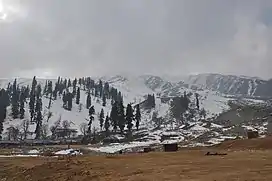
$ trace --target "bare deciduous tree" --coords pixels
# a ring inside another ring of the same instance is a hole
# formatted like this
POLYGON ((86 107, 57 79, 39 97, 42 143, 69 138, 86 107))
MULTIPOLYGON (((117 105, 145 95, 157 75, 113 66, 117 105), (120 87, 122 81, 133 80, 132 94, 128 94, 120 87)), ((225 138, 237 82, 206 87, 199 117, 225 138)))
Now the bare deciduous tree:
POLYGON ((61 114, 59 118, 59 119, 55 122, 53 126, 50 127, 50 130, 52 134, 52 138, 54 139, 56 135, 56 131, 59 127, 60 129, 61 124, 60 126, 61 122, 61 114))
POLYGON ((41 131, 41 135, 43 139, 46 139, 48 135, 48 126, 49 128, 48 124, 43 124, 42 127, 41 131))
POLYGON ((84 137, 85 136, 86 136, 88 129, 88 124, 87 123, 83 123, 81 124, 80 125, 80 130, 84 137))
POLYGON ((53 115, 53 114, 50 110, 47 115, 47 123, 49 120, 53 115))
POLYGON ((23 136, 23 139, 27 139, 27 137, 29 130, 30 121, 26 119, 24 120, 23 121, 21 125, 22 132, 23 136))
POLYGON ((63 131, 64 135, 68 136, 69 138, 70 136, 69 132, 68 134, 69 130, 70 126, 71 126, 71 122, 67 120, 64 120, 62 123, 63 131))
POLYGON ((19 136, 20 131, 19 130, 17 127, 11 126, 7 128, 8 141, 9 140, 17 141, 19 136))

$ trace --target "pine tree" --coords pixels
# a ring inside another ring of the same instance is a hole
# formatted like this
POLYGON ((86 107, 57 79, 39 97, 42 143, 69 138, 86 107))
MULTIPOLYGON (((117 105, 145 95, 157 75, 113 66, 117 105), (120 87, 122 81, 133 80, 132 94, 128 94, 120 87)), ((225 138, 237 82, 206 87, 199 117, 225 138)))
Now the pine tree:
POLYGON ((94 106, 91 106, 89 109, 89 116, 88 131, 89 135, 91 131, 91 126, 94 119, 94 116, 92 116, 96 113, 95 112, 94 106))
POLYGON ((99 97, 99 90, 98 86, 95 86, 95 96, 94 94, 95 97, 99 97))
POLYGON ((46 94, 46 96, 51 95, 53 92, 53 88, 52 81, 48 81, 47 89, 46 94))
POLYGON ((2 139, 1 134, 2 136, 3 128, 3 124, 6 117, 6 108, 8 105, 9 101, 8 98, 9 100, 8 92, 3 89, 1 89, 0 94, 0 140, 2 139))
POLYGON ((50 109, 52 104, 53 94, 54 93, 50 93, 49 101, 48 105, 48 109, 50 109))
POLYGON ((77 92, 77 87, 76 89, 77 85, 76 87, 77 83, 77 79, 75 78, 73 82, 73 96, 75 96, 77 92))
POLYGON ((133 122, 134 115, 133 114, 133 110, 131 104, 128 104, 126 109, 126 113, 125 120, 126 118, 127 127, 129 131, 130 132, 131 132, 133 125, 132 120, 133 122))
POLYGON ((123 102, 121 101, 119 102, 118 103, 118 126, 122 134, 123 134, 124 129, 125 125, 125 116, 123 102))
POLYGON ((117 102, 115 102, 112 106, 111 112, 110 115, 111 123, 113 127, 113 130, 116 132, 118 124, 118 111, 117 102))
POLYGON ((39 98, 37 98, 36 105, 35 109, 36 115, 35 119, 36 125, 35 133, 36 135, 35 139, 40 139, 41 137, 42 125, 42 121, 43 119, 41 111, 42 111, 42 100, 39 96, 39 98))
POLYGON ((109 117, 107 114, 105 121, 104 127, 106 132, 107 137, 109 133, 110 124, 109 120, 110 121, 109 117))
POLYGON ((156 106, 155 101, 155 95, 153 93, 152 98, 152 108, 155 108, 155 104, 156 106))
POLYGON ((199 94, 197 93, 195 93, 196 100, 196 104, 198 111, 200 109, 199 102, 199 94))
POLYGON ((37 99, 39 97, 40 99, 41 95, 42 89, 40 84, 37 85, 36 95, 37 99))
POLYGON ((15 78, 13 85, 12 97, 11 101, 12 107, 12 115, 14 119, 17 119, 19 116, 19 93, 17 87, 17 82, 15 78))
POLYGON ((100 126, 101 131, 102 131, 104 123, 104 111, 102 108, 99 116, 100 126))
POLYGON ((35 111, 34 108, 35 110, 35 105, 36 95, 35 97, 36 91, 35 93, 37 84, 36 77, 34 76, 32 81, 32 85, 30 93, 30 98, 29 107, 31 122, 32 122, 35 116, 35 111))
POLYGON ((65 79, 63 83, 63 86, 65 90, 67 87, 67 79, 65 79))
POLYGON ((43 90, 43 95, 46 95, 48 87, 48 82, 47 79, 43 90))
POLYGON ((82 78, 79 78, 78 83, 80 86, 81 88, 82 82, 82 78))
POLYGON ((80 102, 80 88, 78 87, 76 95, 76 104, 79 104, 80 102))
POLYGON ((28 84, 27 86, 24 93, 25 94, 25 98, 29 98, 30 94, 30 89, 28 84))
POLYGON ((24 94, 25 93, 21 92, 20 97, 20 119, 24 119, 25 110, 24 107, 24 102, 25 104, 24 100, 25 102, 24 98, 24 94))
POLYGON ((66 94, 67 102, 67 110, 71 111, 72 110, 72 106, 73 94, 69 92, 66 94))
POLYGON ((103 101, 102 106, 104 106, 105 108, 106 104, 106 97, 104 93, 103 95, 103 100, 102 98, 103 101))
POLYGON ((99 80, 98 90, 99 92, 99 96, 102 97, 103 93, 103 84, 101 80, 99 80))
POLYGON ((135 120, 136 118, 136 127, 138 131, 139 127, 139 126, 141 118, 140 108, 139 104, 137 104, 136 109, 135 120))
POLYGON ((63 103, 63 107, 64 109, 67 105, 67 99, 66 92, 64 90, 62 99, 63 103))
POLYGON ((89 91, 88 93, 86 103, 86 108, 89 109, 91 105, 91 96, 89 91))
POLYGON ((71 81, 69 78, 68 83, 67 88, 68 86, 68 88, 72 86, 71 81))
POLYGON ((53 92, 53 96, 54 100, 57 100, 57 96, 59 84, 57 83, 56 82, 55 87, 53 92))

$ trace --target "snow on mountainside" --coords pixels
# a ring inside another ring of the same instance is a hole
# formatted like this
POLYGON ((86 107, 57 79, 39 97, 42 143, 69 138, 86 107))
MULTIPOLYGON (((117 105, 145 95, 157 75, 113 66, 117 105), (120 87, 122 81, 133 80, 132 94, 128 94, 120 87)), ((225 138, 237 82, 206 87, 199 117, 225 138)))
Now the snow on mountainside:
POLYGON ((197 75, 192 75, 188 77, 188 78, 184 80, 184 83, 190 85, 190 86, 195 85, 199 88, 207 89, 217 91, 226 94, 240 96, 238 95, 253 97, 262 97, 267 98, 272 97, 272 80, 263 80, 259 78, 255 77, 236 76, 232 75, 210 74, 201 74, 197 75))
MULTIPOLYGON (((142 120, 140 126, 147 135, 142 139, 158 141, 162 136, 171 130, 173 131, 173 125, 169 110, 170 106, 169 102, 170 98, 188 93, 192 93, 192 100, 194 103, 194 94, 198 92, 200 101, 200 108, 204 108, 207 112, 207 118, 212 117, 220 113, 229 109, 228 101, 234 99, 225 95, 239 95, 244 93, 249 96, 269 96, 266 94, 262 95, 261 86, 269 85, 269 81, 266 81, 254 78, 246 78, 234 76, 227 76, 215 74, 201 74, 199 75, 186 77, 181 80, 176 80, 166 79, 162 77, 149 75, 137 76, 123 76, 119 75, 110 77, 101 77, 101 81, 107 81, 113 87, 117 88, 122 93, 125 105, 131 103, 134 105, 140 103, 145 100, 147 94, 154 94, 156 105, 154 109, 148 110, 142 110, 142 120), (158 112, 158 116, 167 120, 160 130, 153 130, 156 126, 151 120, 154 112, 158 112)), ((78 106, 74 101, 72 111, 63 110, 61 97, 53 102, 50 111, 54 114, 47 123, 46 116, 49 111, 47 107, 49 99, 43 96, 43 114, 45 117, 43 121, 49 128, 60 118, 63 120, 71 121, 71 128, 77 129, 80 135, 80 124, 87 123, 86 118, 88 118, 88 111, 86 108, 86 92, 81 89, 81 96, 82 110, 80 111, 78 106)), ((174 128, 176 136, 174 140, 191 140, 206 134, 208 134, 209 139, 217 137, 220 141, 225 138, 222 132, 222 126, 215 123, 209 124, 202 121, 193 120, 184 125, 179 125, 174 128)), ((98 113, 103 108, 106 114, 110 114, 111 106, 110 99, 104 108, 102 105, 102 100, 92 96, 92 100, 96 113, 93 125, 99 129, 98 113)), ((17 126, 22 125, 22 120, 18 119, 14 120, 9 116, 4 123, 4 132, 10 125, 17 126)), ((18 85, 31 85, 32 79, 17 79, 18 85)), ((8 83, 14 80, 0 79, 0 87, 7 87, 8 83)), ((258 100, 247 99, 247 103, 254 102, 258 102, 262 103, 264 101, 258 100)), ((45 84, 45 79, 36 79, 43 87, 45 84)), ((27 103, 25 109, 26 118, 29 118, 28 104, 27 103)), ((35 123, 29 128, 32 133, 35 129, 35 123)), ((8 106, 8 114, 12 110, 8 106)), ((53 86, 56 80, 52 80, 53 86)), ((96 81, 100 80, 97 77, 96 81)))

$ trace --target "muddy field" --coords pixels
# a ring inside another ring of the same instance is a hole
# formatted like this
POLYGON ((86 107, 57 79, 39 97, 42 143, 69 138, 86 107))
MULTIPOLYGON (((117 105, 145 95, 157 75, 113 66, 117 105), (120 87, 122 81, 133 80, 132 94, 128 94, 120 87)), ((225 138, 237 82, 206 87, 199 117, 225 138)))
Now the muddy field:
POLYGON ((14 180, 22 181, 26 180, 31 181, 48 181, 52 180, 56 181, 91 180, 151 180, 157 181, 164 180, 196 180, 211 181, 216 180, 220 181, 229 180, 272 180, 272 151, 242 151, 230 152, 225 156, 206 156, 204 151, 191 150, 189 151, 184 150, 174 153, 159 153, 137 154, 109 156, 87 156, 75 157, 70 160, 55 158, 0 158, 0 178, 5 181, 14 180))
POLYGON ((117 181, 135 180, 162 181, 169 180, 178 181, 182 180, 189 181, 193 180, 210 181, 243 180, 252 181, 263 180, 272 181, 272 137, 263 139, 228 141, 212 148, 192 149, 186 149, 184 148, 177 152, 169 153, 162 152, 144 153, 133 153, 122 155, 101 155, 99 156, 93 155, 72 157, 70 161, 66 158, 41 157, 27 158, 0 158, 0 181, 26 181, 82 181, 99 180, 103 181, 110 180, 117 181), (207 151, 214 151, 228 154, 224 156, 206 156, 207 151))

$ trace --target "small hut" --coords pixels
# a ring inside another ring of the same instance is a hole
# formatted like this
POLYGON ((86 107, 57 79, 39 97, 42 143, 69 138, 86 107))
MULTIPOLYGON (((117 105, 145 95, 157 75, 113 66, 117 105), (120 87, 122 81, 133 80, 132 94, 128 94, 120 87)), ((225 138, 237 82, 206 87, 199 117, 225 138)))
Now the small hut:
POLYGON ((249 130, 248 129, 247 134, 248 139, 258 138, 259 136, 259 135, 258 131, 249 130))
POLYGON ((164 151, 167 152, 174 152, 178 151, 178 144, 176 143, 165 143, 164 145, 163 143, 164 149, 164 151))

